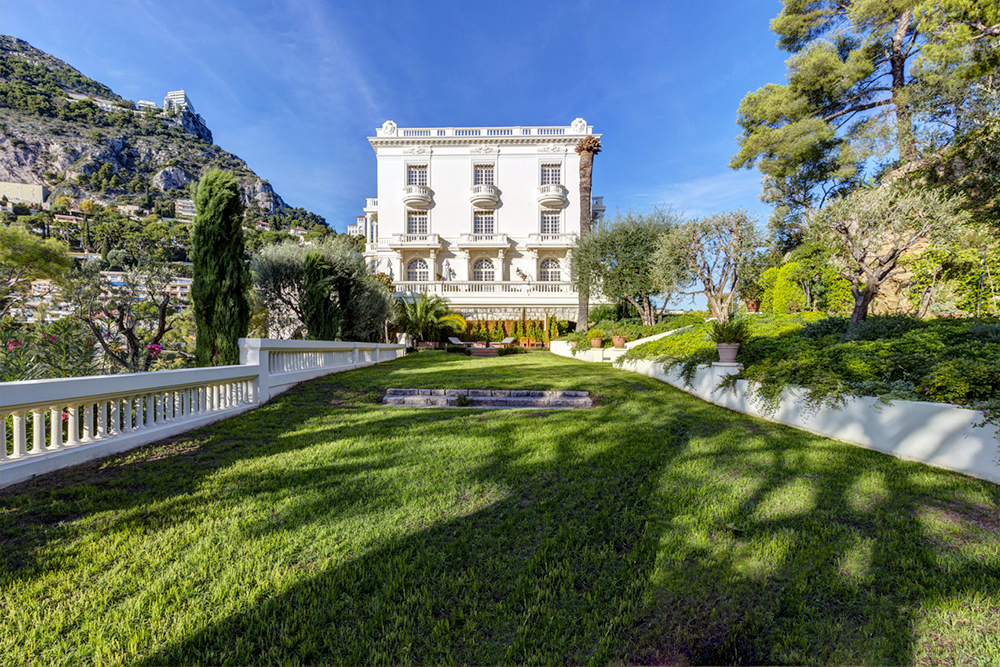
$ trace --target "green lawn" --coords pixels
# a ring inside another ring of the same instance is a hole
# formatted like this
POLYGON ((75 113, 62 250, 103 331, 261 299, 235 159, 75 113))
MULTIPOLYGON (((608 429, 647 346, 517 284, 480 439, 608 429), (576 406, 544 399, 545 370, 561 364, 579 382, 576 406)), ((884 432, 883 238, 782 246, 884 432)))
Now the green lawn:
POLYGON ((1000 664, 1000 487, 895 459, 719 409, 655 381, 611 368, 537 353, 485 359, 433 352, 304 384, 259 410, 165 442, 0 491, 0 664, 500 664, 669 663, 1000 664), (382 408, 378 393, 390 387, 588 389, 599 397, 596 409, 577 411, 382 408))

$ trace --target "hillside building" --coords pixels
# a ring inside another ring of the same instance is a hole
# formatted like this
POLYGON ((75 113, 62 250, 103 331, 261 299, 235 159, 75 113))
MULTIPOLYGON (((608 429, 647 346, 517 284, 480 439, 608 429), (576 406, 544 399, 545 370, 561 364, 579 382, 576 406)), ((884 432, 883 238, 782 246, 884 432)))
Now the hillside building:
POLYGON ((175 217, 186 220, 192 220, 195 218, 196 214, 195 206, 193 200, 187 199, 179 199, 175 201, 175 217))
POLYGON ((195 113, 193 105, 183 89, 176 91, 169 91, 164 98, 163 107, 163 111, 174 111, 172 110, 183 111, 185 108, 193 114, 195 113))
POLYGON ((356 217, 356 221, 354 224, 348 225, 347 234, 353 236, 364 236, 365 232, 365 215, 361 215, 356 217))
MULTIPOLYGON (((394 282, 398 296, 422 292, 441 295, 468 319, 499 319, 540 318, 546 314, 575 320, 578 295, 570 280, 569 267, 573 248, 580 231, 580 156, 574 151, 576 144, 594 130, 580 117, 567 126, 466 127, 401 128, 389 120, 368 139, 377 156, 377 197, 368 199, 364 211, 365 256, 372 270, 388 274, 394 282)), ((599 217, 605 209, 601 196, 592 199, 592 216, 599 217)))
POLYGON ((0 182, 0 198, 6 197, 9 202, 20 202, 20 203, 41 205, 49 194, 43 185, 11 182, 0 182))

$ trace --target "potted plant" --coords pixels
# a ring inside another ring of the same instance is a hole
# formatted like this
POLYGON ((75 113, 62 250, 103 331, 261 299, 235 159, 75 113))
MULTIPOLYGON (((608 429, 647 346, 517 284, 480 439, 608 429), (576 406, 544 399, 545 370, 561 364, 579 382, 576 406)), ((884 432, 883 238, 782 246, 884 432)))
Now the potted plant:
POLYGON ((713 321, 709 337, 712 342, 716 343, 717 349, 721 363, 735 363, 739 347, 750 338, 749 321, 738 313, 732 312, 726 318, 713 321))
POLYGON ((590 330, 589 335, 592 348, 601 348, 603 345, 603 341, 605 334, 602 330, 594 328, 590 330))
POLYGON ((622 330, 616 326, 610 332, 611 338, 615 349, 624 349, 625 344, 626 340, 626 336, 622 330))

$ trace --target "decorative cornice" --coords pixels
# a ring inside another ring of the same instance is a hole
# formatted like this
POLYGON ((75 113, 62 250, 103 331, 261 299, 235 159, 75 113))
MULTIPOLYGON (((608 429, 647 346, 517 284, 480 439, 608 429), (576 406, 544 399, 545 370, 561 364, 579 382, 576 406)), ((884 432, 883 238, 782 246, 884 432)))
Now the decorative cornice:
POLYGON ((564 153, 568 152, 567 146, 563 145, 547 145, 538 147, 537 151, 540 153, 564 153))
POLYGON ((470 153, 479 154, 492 154, 499 153, 499 148, 496 146, 477 146, 470 149, 470 153))
POLYGON ((422 147, 414 147, 404 148, 403 151, 404 154, 432 154, 433 150, 428 147, 420 146, 422 147))
MULTIPOLYGON (((418 145, 425 146, 438 146, 442 147, 451 146, 474 145, 488 142, 489 145, 508 146, 548 146, 559 145, 568 147, 575 146, 581 138, 577 136, 538 136, 473 138, 465 137, 408 137, 404 138, 397 135, 393 137, 367 137, 370 143, 374 148, 385 147, 402 147, 418 145)), ((601 138, 601 134, 594 134, 596 138, 601 138)))

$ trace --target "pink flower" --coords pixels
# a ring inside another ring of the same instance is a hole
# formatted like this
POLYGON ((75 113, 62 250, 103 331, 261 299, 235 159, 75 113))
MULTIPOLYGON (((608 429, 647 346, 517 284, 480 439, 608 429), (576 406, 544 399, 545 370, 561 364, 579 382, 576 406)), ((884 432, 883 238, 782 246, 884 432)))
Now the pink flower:
POLYGON ((24 342, 13 340, 7 342, 7 347, 8 351, 12 351, 22 346, 24 342))
POLYGON ((156 357, 162 350, 162 346, 154 343, 146 346, 146 349, 150 351, 152 357, 156 357))

